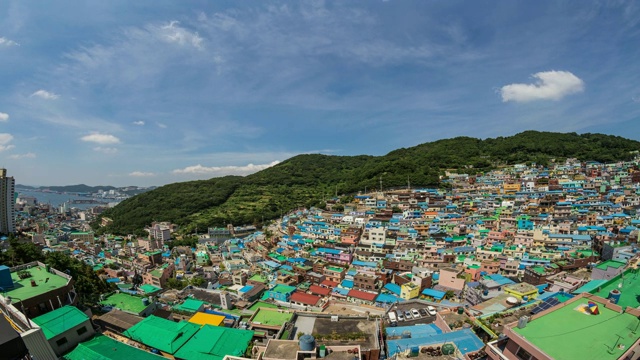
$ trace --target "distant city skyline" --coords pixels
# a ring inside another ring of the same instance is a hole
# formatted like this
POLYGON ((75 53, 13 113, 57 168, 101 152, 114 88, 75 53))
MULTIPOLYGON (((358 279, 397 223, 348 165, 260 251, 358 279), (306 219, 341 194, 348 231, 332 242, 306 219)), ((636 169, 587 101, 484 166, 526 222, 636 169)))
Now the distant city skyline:
POLYGON ((248 175, 302 153, 342 155, 382 155, 395 149, 455 136, 491 137, 508 136, 527 130, 614 134, 640 141, 640 4, 636 2, 531 2, 523 0, 488 4, 467 1, 231 2, 105 1, 38 3, 10 0, 0 3, 0 103, 0 167, 7 168, 17 183, 25 185, 73 185, 149 186, 228 175, 248 175))

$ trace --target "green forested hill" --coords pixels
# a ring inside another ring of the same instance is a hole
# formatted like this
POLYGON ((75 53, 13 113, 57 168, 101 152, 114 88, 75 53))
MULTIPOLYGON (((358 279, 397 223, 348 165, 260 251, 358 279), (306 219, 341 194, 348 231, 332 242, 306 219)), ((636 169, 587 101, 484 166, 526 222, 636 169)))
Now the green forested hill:
POLYGON ((114 220, 113 224, 101 231, 123 234, 139 232, 153 221, 170 221, 181 226, 184 232, 193 231, 196 226, 202 231, 211 226, 222 226, 228 223, 236 225, 256 223, 277 217, 282 213, 297 207, 318 205, 325 197, 333 197, 335 193, 346 194, 376 188, 381 177, 385 188, 405 186, 408 179, 413 186, 439 186, 439 177, 445 169, 454 169, 472 165, 476 172, 490 169, 499 165, 529 162, 547 164, 552 159, 576 158, 586 161, 609 162, 633 158, 632 151, 640 150, 640 142, 619 137, 599 134, 551 133, 547 132, 527 131, 513 136, 482 140, 468 137, 459 137, 422 144, 414 147, 395 150, 384 156, 332 156, 315 154, 295 156, 277 165, 246 177, 230 176, 205 180, 170 184, 136 196, 107 211, 103 215, 114 220))

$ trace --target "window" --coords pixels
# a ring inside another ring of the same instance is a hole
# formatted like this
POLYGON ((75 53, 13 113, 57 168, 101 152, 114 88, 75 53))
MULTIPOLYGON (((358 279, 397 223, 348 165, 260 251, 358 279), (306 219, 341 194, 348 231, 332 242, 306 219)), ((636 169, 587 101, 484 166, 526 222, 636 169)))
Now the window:
POLYGON ((57 346, 61 346, 67 343, 67 341, 66 337, 63 337, 56 341, 56 344, 57 346))
POLYGON ((87 332, 86 326, 82 326, 84 327, 78 329, 77 332, 78 335, 81 335, 87 332))
POLYGON ((519 359, 526 360, 535 360, 535 357, 534 357, 527 351, 521 347, 520 347, 518 351, 517 350, 516 355, 519 359))

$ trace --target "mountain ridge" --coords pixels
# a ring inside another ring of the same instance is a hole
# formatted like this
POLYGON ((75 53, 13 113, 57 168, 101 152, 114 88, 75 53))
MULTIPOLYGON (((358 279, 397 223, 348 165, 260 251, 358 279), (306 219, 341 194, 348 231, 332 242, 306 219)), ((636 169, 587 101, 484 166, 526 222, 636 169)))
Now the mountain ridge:
POLYGON ((366 188, 370 190, 381 185, 385 188, 406 186, 408 181, 414 186, 441 187, 440 176, 448 169, 459 169, 474 173, 489 170, 501 165, 532 162, 544 166, 554 159, 577 158, 584 161, 610 162, 631 159, 640 148, 640 142, 611 135, 526 131, 512 136, 492 138, 482 140, 470 137, 458 137, 430 142, 407 148, 400 148, 381 156, 362 155, 344 156, 313 154, 297 155, 274 166, 246 176, 232 176, 169 184, 133 197, 106 211, 103 215, 112 219, 114 223, 98 231, 120 234, 134 233, 143 234, 142 229, 154 221, 168 221, 180 225, 184 233, 213 226, 256 224, 275 218, 296 207, 321 205, 324 199, 340 194, 353 194, 366 188))

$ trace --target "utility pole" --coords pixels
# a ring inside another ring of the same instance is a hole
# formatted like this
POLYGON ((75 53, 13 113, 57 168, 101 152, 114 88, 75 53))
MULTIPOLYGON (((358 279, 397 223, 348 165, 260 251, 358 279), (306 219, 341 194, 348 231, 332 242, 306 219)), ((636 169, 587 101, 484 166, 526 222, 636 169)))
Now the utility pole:
POLYGON ((380 183, 380 192, 383 193, 382 182, 382 177, 381 175, 379 179, 380 183))

